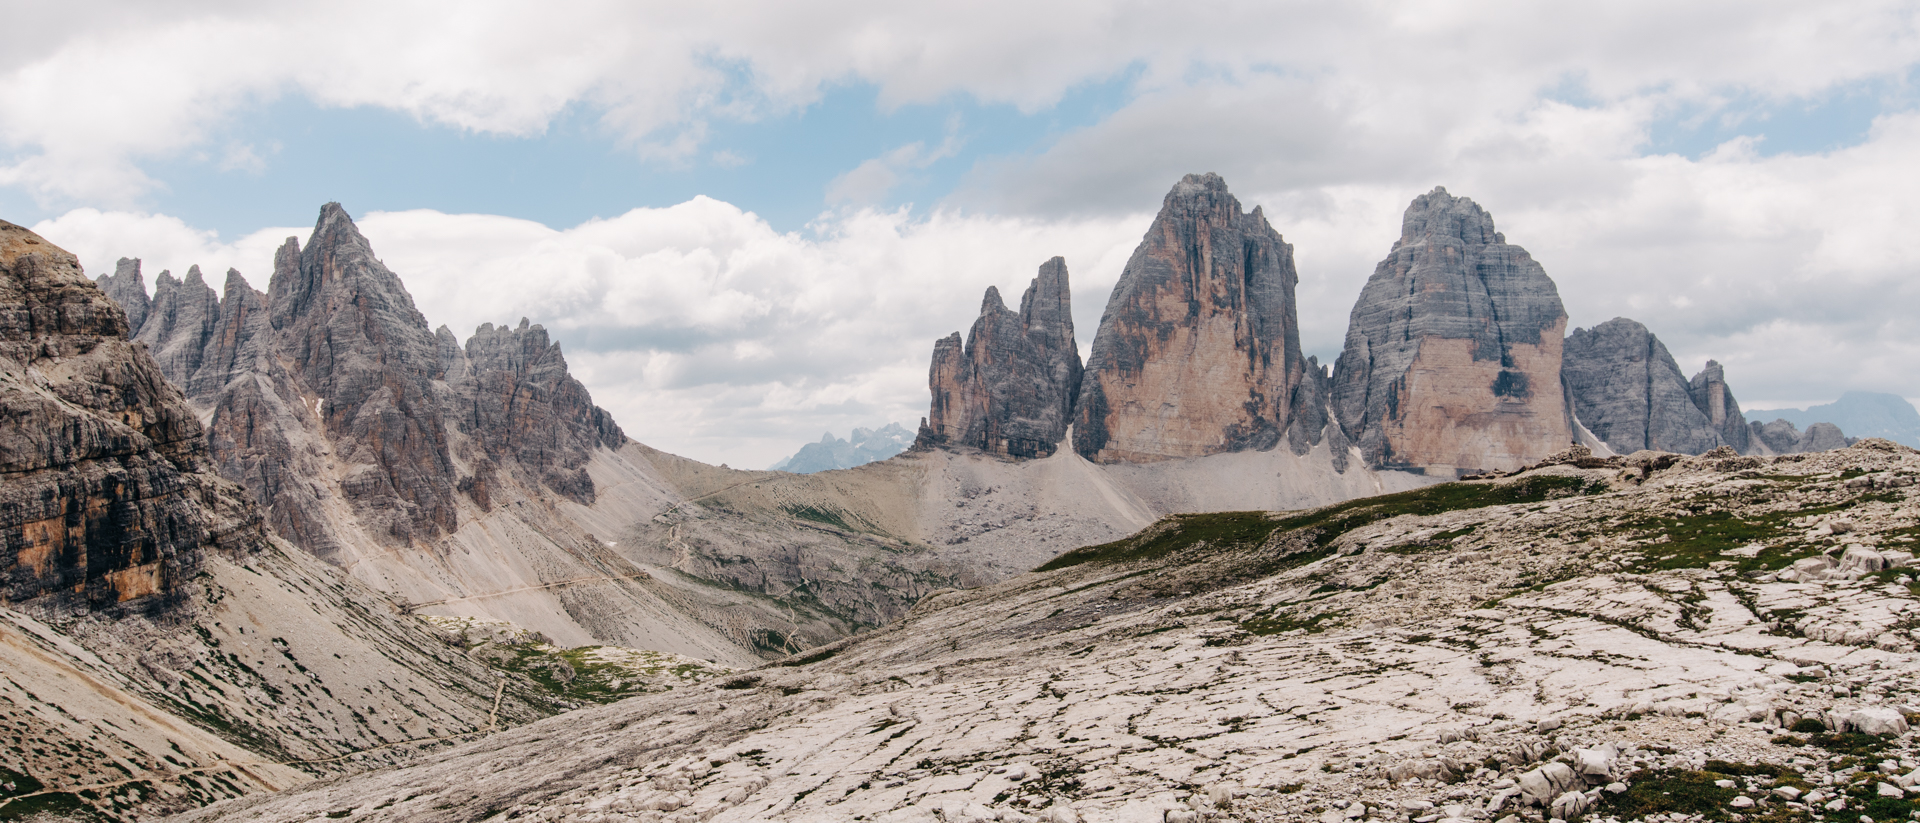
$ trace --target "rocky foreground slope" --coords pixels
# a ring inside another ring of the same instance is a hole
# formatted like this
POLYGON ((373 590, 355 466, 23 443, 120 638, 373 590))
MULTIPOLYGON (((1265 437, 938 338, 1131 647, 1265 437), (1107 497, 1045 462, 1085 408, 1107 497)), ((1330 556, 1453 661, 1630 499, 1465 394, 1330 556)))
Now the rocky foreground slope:
POLYGON ((1920 665, 1910 628, 1920 623, 1911 553, 1920 535, 1920 453, 1876 439, 1839 451, 1761 459, 1721 450, 1698 457, 1649 452, 1604 460, 1573 449, 1529 471, 1288 513, 1245 512, 1171 517, 1128 539, 1071 551, 1039 570, 990 587, 929 598, 900 624, 722 681, 541 721, 414 763, 268 797, 225 802, 189 820, 729 820, 1062 821, 1608 819, 1898 819, 1915 809, 1907 788, 1920 782, 1907 715, 1920 711, 1920 665))

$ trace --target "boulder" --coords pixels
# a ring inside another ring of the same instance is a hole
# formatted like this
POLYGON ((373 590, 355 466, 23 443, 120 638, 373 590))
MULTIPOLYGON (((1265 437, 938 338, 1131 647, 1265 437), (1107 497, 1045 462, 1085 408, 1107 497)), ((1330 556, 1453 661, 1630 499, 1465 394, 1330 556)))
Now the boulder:
POLYGON ((1844 717, 1845 727, 1864 734, 1888 734, 1897 735, 1906 733, 1910 728, 1906 720, 1896 709, 1884 706, 1872 706, 1853 710, 1844 717))
POLYGON ((1887 569, 1886 558, 1878 552, 1860 544, 1849 544, 1840 556, 1838 565, 1841 570, 1848 573, 1867 574, 1887 569))

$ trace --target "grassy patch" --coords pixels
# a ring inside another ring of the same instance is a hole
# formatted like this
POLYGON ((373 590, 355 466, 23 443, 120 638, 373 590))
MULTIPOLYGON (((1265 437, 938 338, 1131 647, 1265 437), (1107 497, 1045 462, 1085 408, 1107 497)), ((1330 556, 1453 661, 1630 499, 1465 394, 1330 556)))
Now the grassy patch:
POLYGON ((1295 532, 1306 538, 1309 551, 1327 548, 1343 534, 1373 523, 1407 514, 1422 516, 1490 506, 1529 503, 1605 491, 1605 484, 1576 477, 1536 476, 1509 483, 1447 483, 1404 492, 1361 499, 1289 515, 1278 515, 1262 512, 1236 512, 1172 515, 1136 535, 1117 541, 1071 550, 1038 567, 1038 571, 1061 569, 1087 563, 1119 563, 1160 560, 1203 546, 1217 550, 1258 548, 1280 532, 1295 532))
POLYGON ((788 515, 796 518, 834 527, 846 531, 858 531, 858 529, 848 523, 844 513, 836 510, 810 505, 789 504, 781 507, 788 515))
POLYGON ((1667 769, 1655 771, 1640 771, 1627 779, 1628 791, 1617 795, 1602 793, 1597 812, 1628 820, 1636 820, 1650 815, 1675 813, 1703 816, 1709 820, 1724 821, 1731 819, 1727 804, 1740 793, 1738 789, 1718 787, 1714 781, 1727 779, 1728 775, 1705 771, 1667 769))
POLYGON ((1874 755, 1883 751, 1890 745, 1891 737, 1876 736, 1857 732, 1832 732, 1812 735, 1809 741, 1812 745, 1840 754, 1862 757, 1874 755))
POLYGON ((82 821, 96 821, 104 819, 95 809, 76 794, 61 792, 12 800, 0 807, 0 820, 52 819, 82 821))

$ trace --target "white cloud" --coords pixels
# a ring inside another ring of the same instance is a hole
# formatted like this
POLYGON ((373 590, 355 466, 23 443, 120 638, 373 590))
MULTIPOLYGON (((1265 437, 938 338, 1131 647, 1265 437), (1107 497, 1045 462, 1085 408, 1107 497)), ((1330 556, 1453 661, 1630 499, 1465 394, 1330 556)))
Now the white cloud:
MULTIPOLYGON (((1602 101, 1709 101, 1737 92, 1784 99, 1815 94, 1849 80, 1899 74, 1920 54, 1915 7, 1907 2, 1624 2, 1582 5, 1516 2, 1327 4, 1311 2, 1135 4, 1083 0, 921 4, 860 0, 802 4, 747 1, 638 5, 610 0, 578 0, 562 5, 471 1, 456 14, 428 0, 345 0, 330 4, 142 3, 127 0, 32 11, 33 39, 0 56, 0 142, 15 153, 0 163, 0 184, 21 187, 46 201, 126 207, 154 186, 140 164, 202 144, 237 110, 295 93, 327 106, 388 108, 437 124, 502 135, 539 135, 568 106, 586 106, 643 154, 678 161, 698 150, 712 118, 751 119, 808 105, 832 82, 875 83, 885 106, 934 101, 956 93, 1037 112, 1081 84, 1134 68, 1142 91, 1174 93, 1219 79, 1242 83, 1265 71, 1295 78, 1361 134, 1424 134, 1443 144, 1529 108, 1542 89, 1573 79, 1602 101)), ((1293 98, 1247 101, 1249 114, 1293 98)))

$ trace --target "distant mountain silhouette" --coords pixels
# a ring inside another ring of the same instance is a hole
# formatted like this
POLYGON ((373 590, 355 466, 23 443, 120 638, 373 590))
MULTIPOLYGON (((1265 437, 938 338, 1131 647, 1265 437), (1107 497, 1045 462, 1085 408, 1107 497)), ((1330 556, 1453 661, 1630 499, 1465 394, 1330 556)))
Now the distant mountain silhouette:
POLYGON ((769 469, 804 474, 837 469, 845 469, 889 458, 906 450, 914 441, 914 433, 898 423, 892 423, 877 430, 861 428, 854 428, 850 439, 841 439, 830 433, 825 433, 820 441, 806 444, 795 454, 774 464, 769 469))
POLYGON ((1832 423, 1854 438, 1880 437, 1920 449, 1920 411, 1904 398, 1896 394, 1850 391, 1843 394, 1837 401, 1804 409, 1749 409, 1745 414, 1750 421, 1763 423, 1782 418, 1799 427, 1804 428, 1818 422, 1832 423))

